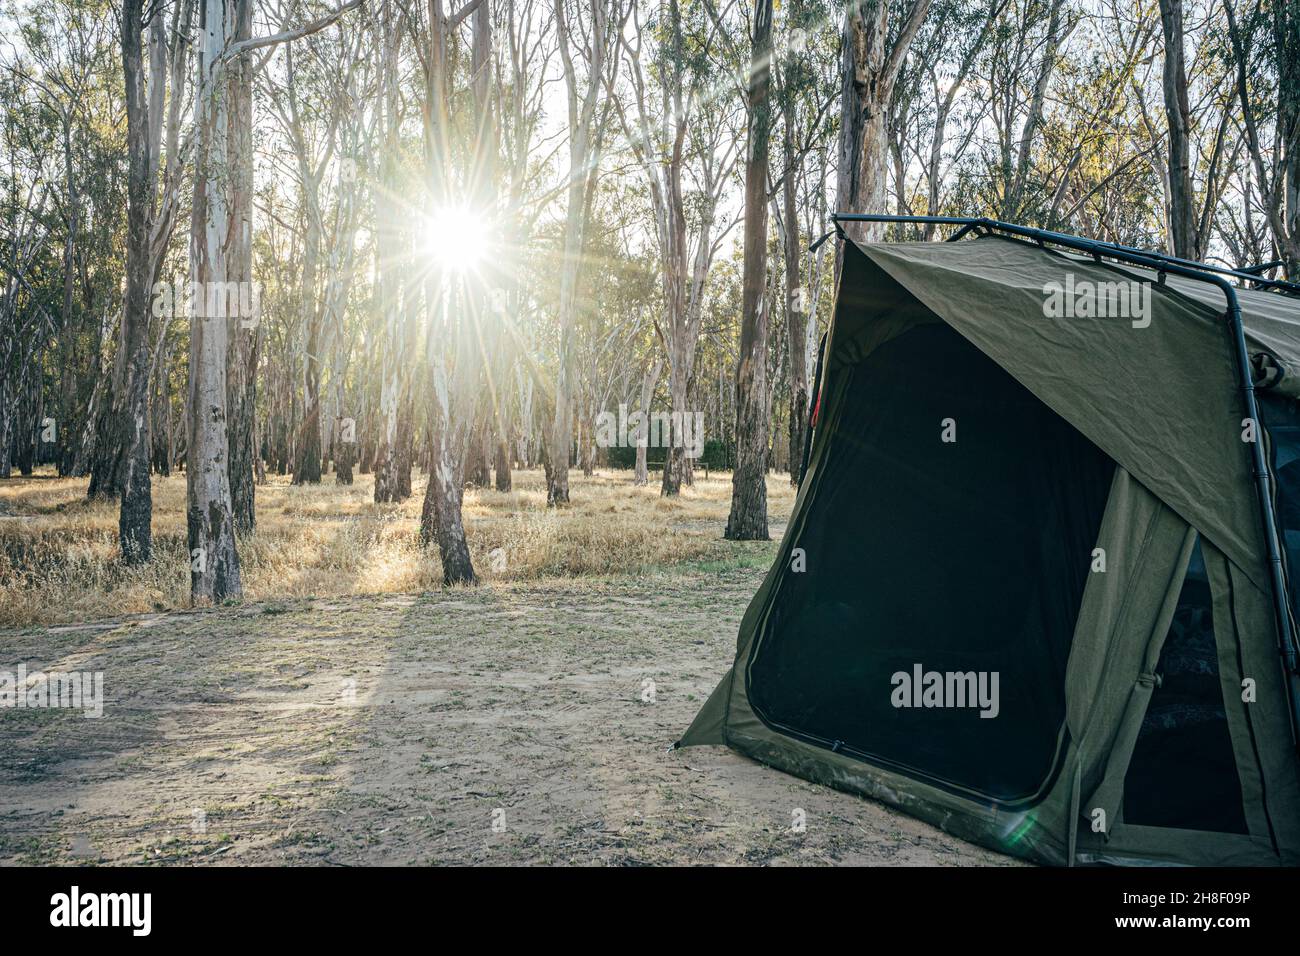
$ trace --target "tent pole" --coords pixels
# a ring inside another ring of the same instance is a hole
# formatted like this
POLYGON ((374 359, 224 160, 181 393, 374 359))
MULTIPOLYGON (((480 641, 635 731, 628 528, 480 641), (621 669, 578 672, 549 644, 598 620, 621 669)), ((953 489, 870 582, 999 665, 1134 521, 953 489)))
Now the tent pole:
POLYGON ((1272 478, 1261 438, 1262 422, 1259 412, 1239 301, 1234 286, 1224 278, 1225 274, 1289 293, 1300 293, 1300 285, 1274 280, 1262 280, 1258 276, 1101 241, 979 217, 911 216, 833 213, 831 218, 838 228, 840 222, 930 223, 962 226, 953 239, 979 229, 1001 232, 1124 262, 1215 285, 1223 292, 1227 301, 1227 315, 1247 418, 1256 426, 1256 440, 1251 442, 1252 474, 1259 503, 1267 553, 1278 640, 1294 746, 1300 749, 1300 672, 1293 621, 1286 592, 1286 577, 1280 534, 1272 497, 1272 478))
POLYGON ((1104 255, 1110 250, 1117 254, 1137 255, 1152 260, 1193 269, 1200 273, 1212 273, 1231 276, 1264 289, 1274 289, 1283 293, 1300 295, 1300 284, 1261 277, 1253 270, 1270 268, 1278 263, 1272 263, 1241 270, 1179 258, 1155 251, 1145 250, 1099 240, 1093 240, 1048 230, 1039 229, 982 217, 881 215, 836 213, 831 216, 832 222, 868 222, 955 225, 962 226, 946 241, 956 241, 972 231, 1004 231, 1040 241, 1071 245, 1071 241, 1090 244, 1088 251, 1104 255))

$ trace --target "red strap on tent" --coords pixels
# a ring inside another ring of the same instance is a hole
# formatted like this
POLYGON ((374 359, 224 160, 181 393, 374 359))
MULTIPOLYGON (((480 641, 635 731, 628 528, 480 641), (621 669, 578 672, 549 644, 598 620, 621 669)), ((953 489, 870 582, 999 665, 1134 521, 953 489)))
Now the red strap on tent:
POLYGON ((818 420, 822 397, 819 393, 810 420, 810 426, 815 428, 818 420))

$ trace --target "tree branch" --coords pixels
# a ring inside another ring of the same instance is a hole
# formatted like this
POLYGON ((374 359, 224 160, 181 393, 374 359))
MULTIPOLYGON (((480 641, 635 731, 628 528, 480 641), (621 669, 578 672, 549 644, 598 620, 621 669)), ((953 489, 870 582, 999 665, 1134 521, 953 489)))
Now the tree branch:
POLYGON ((243 54, 265 47, 293 41, 317 32, 333 24, 345 13, 362 5, 366 0, 350 0, 333 11, 317 19, 299 27, 276 34, 262 37, 250 38, 228 46, 218 61, 223 63, 243 54))

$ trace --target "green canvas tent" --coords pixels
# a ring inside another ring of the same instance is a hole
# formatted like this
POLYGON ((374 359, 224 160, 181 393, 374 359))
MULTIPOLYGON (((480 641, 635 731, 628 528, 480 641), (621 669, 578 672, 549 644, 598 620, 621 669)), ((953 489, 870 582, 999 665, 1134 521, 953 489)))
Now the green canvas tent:
POLYGON ((1042 863, 1300 864, 1300 773, 1295 736, 1294 616, 1300 582, 1300 300, 1280 291, 1239 288, 1207 266, 987 220, 960 220, 960 241, 857 244, 844 238, 842 272, 822 359, 807 470, 776 561, 743 617, 734 662, 679 744, 720 744, 800 777, 886 802, 967 839, 1042 863))

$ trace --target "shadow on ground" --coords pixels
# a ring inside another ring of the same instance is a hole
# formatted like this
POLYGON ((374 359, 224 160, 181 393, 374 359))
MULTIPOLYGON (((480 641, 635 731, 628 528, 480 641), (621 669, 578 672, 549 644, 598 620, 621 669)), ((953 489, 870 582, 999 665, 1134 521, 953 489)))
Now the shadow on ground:
POLYGON ((739 618, 767 566, 769 550, 755 545, 751 560, 676 568, 635 578, 258 605, 160 614, 95 624, 0 632, 0 667, 104 671, 106 714, 96 721, 65 710, 0 710, 0 863, 233 864, 932 864, 967 865, 1013 863, 877 804, 806 783, 714 747, 667 753, 730 662, 739 618), (796 808, 806 814, 806 832, 791 830, 796 808))

